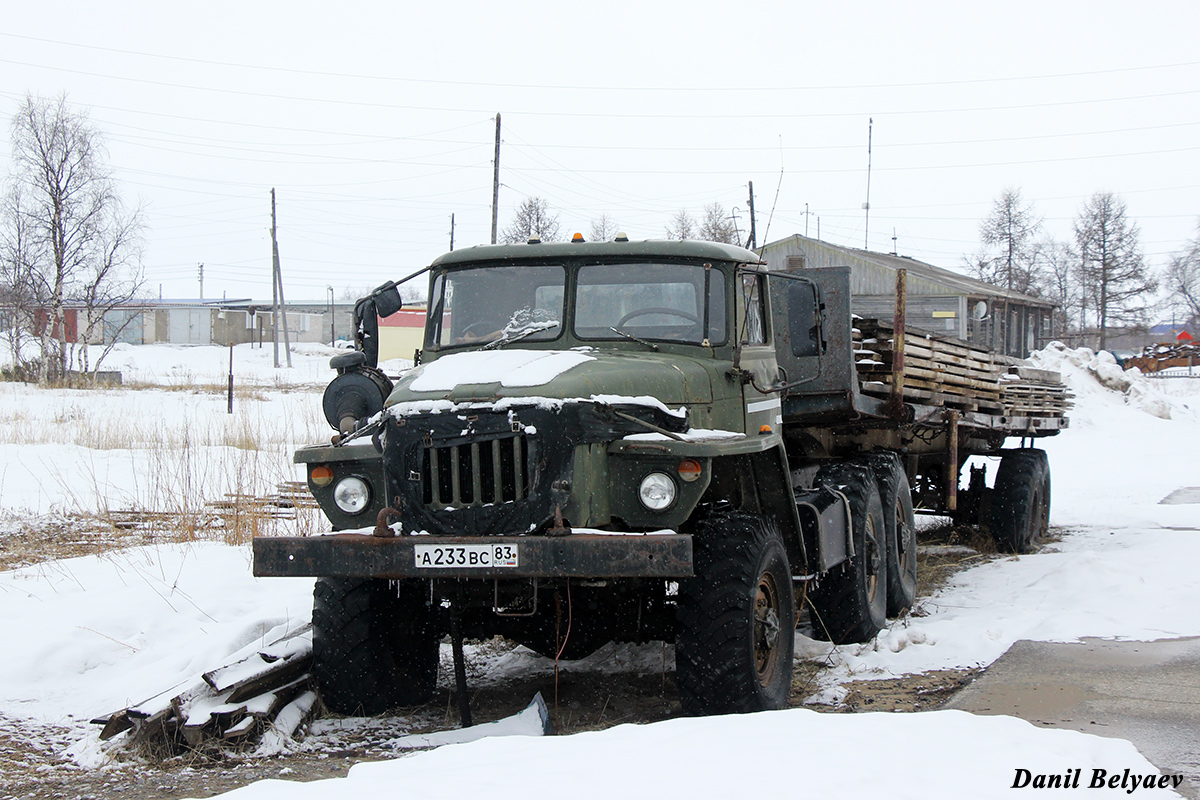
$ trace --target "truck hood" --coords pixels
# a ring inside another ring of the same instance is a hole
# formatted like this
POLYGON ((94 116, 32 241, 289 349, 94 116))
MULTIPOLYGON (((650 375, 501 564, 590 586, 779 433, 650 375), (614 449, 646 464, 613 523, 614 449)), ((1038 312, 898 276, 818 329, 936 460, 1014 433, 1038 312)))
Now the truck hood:
POLYGON ((401 377, 386 403, 387 407, 424 401, 450 401, 456 403, 484 403, 523 398, 557 401, 598 397, 608 402, 619 402, 621 398, 654 399, 671 408, 712 401, 712 388, 708 371, 701 360, 675 354, 577 350, 519 350, 468 351, 449 355, 413 369, 401 377))

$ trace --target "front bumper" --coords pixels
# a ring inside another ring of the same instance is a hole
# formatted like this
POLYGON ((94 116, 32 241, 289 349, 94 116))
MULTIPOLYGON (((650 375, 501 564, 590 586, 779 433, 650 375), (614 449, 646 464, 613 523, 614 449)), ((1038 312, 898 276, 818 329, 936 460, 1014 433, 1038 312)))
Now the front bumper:
POLYGON ((335 534, 316 537, 260 537, 253 540, 253 575, 262 577, 465 578, 621 578, 632 577, 681 578, 693 576, 692 538, 691 534, 613 535, 580 533, 563 536, 405 536, 384 539, 362 534, 335 534), (518 566, 426 567, 417 566, 417 546, 511 545, 519 549, 518 566))

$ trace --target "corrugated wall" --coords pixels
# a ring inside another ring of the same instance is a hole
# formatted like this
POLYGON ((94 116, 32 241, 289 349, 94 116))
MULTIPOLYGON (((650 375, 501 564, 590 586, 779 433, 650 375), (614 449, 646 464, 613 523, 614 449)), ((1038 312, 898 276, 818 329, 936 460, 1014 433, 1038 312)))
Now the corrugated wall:
MULTIPOLYGON (((907 326, 917 330, 952 336, 1010 355, 1025 357, 1031 350, 1044 344, 1042 338, 1043 320, 1048 317, 1048 309, 991 296, 964 293, 963 287, 946 285, 919 273, 937 268, 917 262, 907 273, 907 326), (978 321, 973 315, 976 303, 981 300, 988 302, 986 318, 978 321)), ((878 258, 891 262, 886 265, 859 255, 855 250, 800 237, 792 237, 772 243, 763 250, 763 256, 771 270, 849 266, 851 271, 852 312, 864 318, 893 319, 894 301, 897 270, 908 259, 882 254, 878 258)))

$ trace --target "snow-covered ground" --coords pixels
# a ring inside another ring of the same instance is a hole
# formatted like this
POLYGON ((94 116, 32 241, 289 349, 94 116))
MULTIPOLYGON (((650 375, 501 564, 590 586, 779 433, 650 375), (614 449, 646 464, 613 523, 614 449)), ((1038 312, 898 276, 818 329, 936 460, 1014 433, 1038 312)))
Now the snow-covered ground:
MULTIPOLYGON (((120 370, 124 384, 157 387, 135 391, 122 389, 48 390, 16 383, 0 383, 0 510, 27 515, 145 510, 173 512, 230 494, 261 495, 283 481, 304 479, 303 469, 290 462, 294 447, 327 439, 331 432, 321 413, 320 395, 334 374, 327 362, 340 351, 314 343, 294 346, 291 366, 273 367, 273 349, 246 344, 233 350, 234 409, 228 414, 229 348, 156 345, 144 346, 117 345, 104 361, 105 370, 120 370)), ((399 359, 381 365, 390 376, 412 365, 399 359)))
MULTIPOLYGON (((1200 379, 1126 379, 1102 356, 1051 348, 1038 357, 1044 367, 1061 369, 1077 397, 1070 430, 1039 443, 1049 451, 1054 483, 1052 523, 1068 529, 1062 540, 1035 555, 1000 559, 960 574, 923 607, 927 614, 896 623, 871 645, 838 647, 804 641, 803 656, 829 659, 824 696, 836 697, 840 681, 992 663, 1016 640, 1071 641, 1087 636, 1152 639, 1200 635, 1200 505, 1160 503, 1179 488, 1200 487, 1200 379)), ((1039 727, 1008 717, 977 717, 961 712, 831 715, 796 709, 741 717, 687 719, 560 737, 495 737, 353 768, 348 779, 304 784, 267 780, 228 795, 252 800, 356 795, 361 798, 450 796, 526 797, 568 791, 573 797, 658 796, 712 797, 746 792, 835 797, 990 797, 1010 794, 1019 769, 1057 775, 1079 768, 1084 789, 1096 770, 1141 776, 1159 773, 1128 742, 1039 727)), ((274 629, 293 626, 310 615, 311 579, 252 579, 247 549, 212 542, 128 550, 0 572, 0 715, 74 727, 80 733, 70 755, 82 764, 100 764, 103 752, 85 721, 186 681, 257 646, 274 629)), ((0 442, 0 494, 4 509, 34 514, 113 502, 152 482, 154 444, 165 436, 184 437, 215 463, 212 482, 236 473, 240 449, 229 441, 223 396, 160 391, 70 393, 0 384, 5 436, 0 442), (138 433, 115 437, 106 450, 97 430, 121 417, 138 433)), ((234 356, 260 388, 259 396, 238 401, 248 428, 262 432, 261 456, 284 461, 292 444, 328 434, 317 405, 330 351, 295 354, 298 365, 277 380, 268 349, 260 363, 238 349, 234 356)), ((228 350, 192 347, 173 356, 151 347, 117 351, 109 362, 148 382, 220 383, 228 366, 228 350)), ((643 657, 645 670, 661 663, 661 647, 643 657)), ((513 658, 489 665, 496 672, 514 669, 513 658)), ((1127 786, 1089 792, 1127 795, 1127 786)))

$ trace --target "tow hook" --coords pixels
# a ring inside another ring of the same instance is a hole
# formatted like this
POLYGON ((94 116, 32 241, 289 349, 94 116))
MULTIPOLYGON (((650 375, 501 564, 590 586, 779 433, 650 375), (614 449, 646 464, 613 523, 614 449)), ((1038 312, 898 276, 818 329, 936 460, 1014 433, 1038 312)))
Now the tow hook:
MULTIPOLYGON (((394 538, 396 535, 395 531, 389 526, 388 521, 390 517, 394 516, 399 517, 401 512, 396 508, 390 506, 381 509, 377 516, 377 523, 372 533, 373 536, 379 538, 394 538)), ((396 502, 396 506, 402 503, 396 502)))

